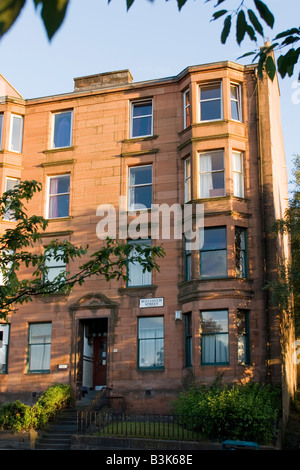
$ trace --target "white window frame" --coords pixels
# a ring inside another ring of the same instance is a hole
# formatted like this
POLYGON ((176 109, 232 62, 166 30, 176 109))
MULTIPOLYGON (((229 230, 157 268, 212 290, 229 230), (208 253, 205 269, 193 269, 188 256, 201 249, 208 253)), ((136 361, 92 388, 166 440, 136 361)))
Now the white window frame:
MULTIPOLYGON (((137 262, 136 263, 132 262, 128 264, 128 274, 129 278, 127 282, 127 287, 129 288, 136 287, 140 287, 152 285, 152 272, 147 271, 143 272, 143 268, 141 264, 137 262), (130 280, 130 270, 132 269, 136 269, 136 272, 134 277, 139 278, 141 282, 135 282, 132 275, 132 277, 130 280)), ((128 243, 142 245, 147 245, 151 246, 152 242, 150 239, 141 239, 137 240, 129 240, 128 243)))
POLYGON ((232 162, 233 182, 233 195, 236 197, 243 198, 245 197, 244 192, 244 156, 243 152, 233 150, 232 153, 232 162), (234 155, 239 155, 240 159, 241 171, 237 171, 234 167, 234 155), (236 178, 238 178, 240 182, 241 194, 238 194, 238 189, 235 183, 236 178))
POLYGON ((52 115, 52 133, 51 148, 54 149, 68 148, 72 146, 73 132, 73 110, 71 109, 67 109, 69 110, 65 110, 57 112, 53 112, 52 115), (61 115, 63 114, 71 114, 70 123, 70 128, 69 145, 61 146, 55 146, 55 122, 56 116, 61 115))
POLYGON ((216 81, 201 83, 199 86, 199 122, 212 122, 219 121, 223 120, 223 85, 222 80, 220 81, 216 81), (206 100, 201 100, 201 88, 210 87, 208 86, 219 85, 220 87, 220 98, 218 98, 219 101, 220 99, 220 118, 212 119, 202 119, 201 114, 201 103, 203 102, 214 101, 218 100, 215 98, 206 100))
POLYGON ((190 126, 191 125, 191 102, 190 98, 191 94, 190 89, 188 89, 183 92, 183 101, 184 119, 184 129, 190 126), (189 116, 190 122, 188 125, 187 122, 187 111, 189 108, 190 113, 189 116), (187 103, 187 96, 189 93, 189 100, 187 103))
MULTIPOLYGON (((48 253, 48 256, 45 261, 45 266, 48 270, 44 277, 45 282, 53 282, 57 276, 58 277, 61 273, 66 273, 66 263, 61 258, 57 259, 54 258, 54 255, 53 250, 48 253), (58 270, 57 274, 53 277, 52 269, 58 270)), ((57 256, 63 255, 63 250, 59 250, 56 255, 57 256)))
MULTIPOLYGON (((133 166, 128 168, 128 211, 133 211, 140 210, 140 208, 139 207, 135 207, 134 203, 131 202, 131 189, 134 188, 142 187, 147 186, 151 186, 152 188, 152 199, 151 204, 152 206, 153 198, 153 165, 151 164, 147 164, 145 165, 141 165, 133 166), (138 168, 142 168, 140 167, 150 167, 151 169, 151 183, 145 183, 137 185, 138 184, 134 185, 131 186, 130 181, 130 174, 131 170, 138 168)), ((150 207, 145 206, 145 209, 151 209, 151 205, 150 207)))
POLYGON ((11 113, 10 126, 10 131, 9 146, 9 150, 16 153, 22 153, 23 135, 23 123, 24 119, 22 115, 11 113), (14 119, 19 119, 21 123, 17 149, 13 149, 12 146, 13 126, 14 119))
POLYGON ((0 375, 3 374, 7 374, 8 362, 8 350, 9 344, 10 328, 10 324, 6 323, 5 324, 1 323, 0 324, 0 330, 1 334, 0 343, 0 375))
POLYGON ((146 98, 142 100, 139 100, 131 101, 130 108, 130 138, 141 138, 146 137, 153 136, 153 99, 151 98, 146 98), (141 118, 141 117, 142 116, 134 117, 134 106, 144 104, 142 103, 148 104, 146 103, 150 104, 151 102, 151 114, 146 115, 142 117, 151 117, 151 129, 149 134, 137 135, 133 135, 133 120, 141 118))
POLYGON ((242 122, 242 105, 241 88, 241 84, 240 84, 232 82, 230 84, 230 107, 231 119, 237 122, 242 122), (233 102, 237 103, 238 111, 238 119, 234 119, 232 116, 232 102, 233 102), (236 87, 237 89, 237 99, 233 99, 231 96, 231 87, 236 87))
POLYGON ((211 198, 218 197, 222 197, 226 196, 226 185, 225 164, 225 151, 224 149, 220 149, 218 150, 206 151, 198 153, 198 158, 199 172, 198 176, 199 188, 198 187, 199 195, 199 199, 211 198), (222 172, 223 174, 224 186, 224 190, 222 195, 215 195, 203 196, 201 193, 202 189, 201 184, 201 174, 207 174, 207 175, 215 173, 220 173, 222 172), (214 170, 206 171, 201 171, 201 163, 200 165, 201 156, 210 155, 214 154, 215 153, 219 153, 222 152, 223 154, 223 169, 214 170))
POLYGON ((46 218, 50 220, 54 219, 58 219, 71 216, 70 215, 70 205, 71 187, 69 191, 70 192, 64 193, 50 194, 50 180, 54 178, 59 178, 63 177, 68 176, 70 177, 70 184, 71 186, 71 174, 69 173, 64 173, 64 174, 48 176, 47 187, 47 193, 46 212, 46 218), (50 198, 53 197, 61 195, 66 195, 69 194, 69 206, 68 215, 60 217, 51 217, 50 219, 50 198))
POLYGON ((184 161, 184 202, 188 202, 192 200, 192 172, 191 161, 191 157, 187 157, 184 161))

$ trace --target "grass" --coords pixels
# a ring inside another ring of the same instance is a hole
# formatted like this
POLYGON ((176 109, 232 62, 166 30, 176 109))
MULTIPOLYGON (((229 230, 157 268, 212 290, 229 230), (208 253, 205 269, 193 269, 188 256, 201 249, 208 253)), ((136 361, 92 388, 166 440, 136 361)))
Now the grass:
POLYGON ((113 422, 102 428, 99 433, 100 435, 121 437, 150 438, 182 440, 199 440, 199 433, 187 429, 175 423, 161 422, 153 422, 149 421, 145 422, 133 421, 116 421, 118 422, 113 422))

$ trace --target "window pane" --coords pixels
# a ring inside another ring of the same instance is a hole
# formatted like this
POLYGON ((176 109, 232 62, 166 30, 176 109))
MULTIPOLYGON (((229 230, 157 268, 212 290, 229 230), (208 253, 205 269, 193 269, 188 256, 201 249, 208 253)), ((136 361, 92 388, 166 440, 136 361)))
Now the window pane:
POLYGON ((224 151, 219 151, 210 153, 200 154, 200 198, 215 197, 225 196, 225 185, 224 162, 224 151))
MULTIPOLYGON (((7 178, 6 181, 6 186, 5 191, 7 191, 12 190, 15 186, 19 184, 20 181, 17 179, 7 178)), ((8 207, 3 217, 4 220, 16 221, 13 211, 8 208, 10 207, 8 207)))
POLYGON ((219 333, 224 332, 224 333, 228 332, 228 314, 227 310, 217 310, 215 311, 205 311, 201 312, 202 324, 202 333, 219 333))
POLYGON ((219 98, 221 97, 221 89, 219 84, 213 84, 215 85, 211 85, 205 86, 200 88, 200 96, 201 100, 209 100, 219 98))
POLYGON ((150 166, 139 166, 141 167, 136 167, 130 168, 130 186, 137 185, 152 183, 152 167, 150 166))
POLYGON ((133 109, 133 116, 136 117, 150 115, 152 115, 152 104, 150 103, 141 103, 139 104, 134 104, 133 109))
POLYGON ((55 148, 63 147, 67 147, 71 145, 71 129, 72 117, 72 113, 71 111, 65 112, 54 115, 54 138, 53 143, 55 148))
POLYGON ((36 344, 40 343, 44 344, 50 342, 51 340, 51 333, 52 325, 48 323, 44 323, 46 324, 34 324, 30 325, 30 344, 36 344))
POLYGON ((61 196, 56 196, 50 197, 49 212, 49 218, 53 218, 68 217, 69 215, 69 195, 63 195, 61 196))
POLYGON ((208 228, 204 230, 204 243, 202 249, 203 250, 207 250, 226 249, 227 245, 226 234, 226 228, 224 227, 220 227, 216 228, 208 228))
POLYGON ((201 120, 203 121, 210 120, 214 120, 221 119, 221 102, 218 100, 213 100, 215 101, 211 101, 203 102, 201 104, 201 120))
POLYGON ((52 327, 51 323, 47 323, 43 324, 31 324, 29 331, 29 371, 48 371, 50 368, 51 338, 51 333, 52 327))
POLYGON ((131 210, 135 209, 139 209, 139 205, 143 205, 147 208, 151 208, 152 200, 152 186, 140 186, 142 187, 138 187, 132 188, 130 190, 130 197, 129 206, 131 210))
POLYGON ((206 252, 201 252, 201 278, 210 277, 223 277, 227 276, 227 255, 226 251, 210 251, 206 252))

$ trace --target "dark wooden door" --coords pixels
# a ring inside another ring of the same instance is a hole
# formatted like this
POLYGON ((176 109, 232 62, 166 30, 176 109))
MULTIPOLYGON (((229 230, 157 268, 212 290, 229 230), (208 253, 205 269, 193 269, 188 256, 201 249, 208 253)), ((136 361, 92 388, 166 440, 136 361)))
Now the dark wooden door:
POLYGON ((102 385, 106 385, 107 367, 107 336, 103 336, 94 338, 94 370, 93 385, 94 387, 102 385))

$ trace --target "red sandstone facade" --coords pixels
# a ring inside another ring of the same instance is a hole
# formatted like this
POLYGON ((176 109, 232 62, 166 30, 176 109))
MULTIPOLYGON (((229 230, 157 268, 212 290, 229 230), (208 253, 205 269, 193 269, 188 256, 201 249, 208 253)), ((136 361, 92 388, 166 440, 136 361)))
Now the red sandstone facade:
MULTIPOLYGON (((77 245, 89 244, 89 254, 98 249, 103 242, 97 237, 96 228, 101 218, 96 212, 99 205, 110 204, 119 211, 119 199, 122 195, 129 204, 123 211, 129 225, 138 215, 134 211, 136 202, 146 203, 150 227, 150 204, 185 205, 204 204, 204 246, 199 250, 186 250, 184 237, 152 240, 148 228, 148 242, 165 247, 166 256, 160 263, 160 271, 144 276, 133 266, 131 283, 93 278, 78 286, 68 296, 54 295, 46 299, 39 298, 10 312, 8 326, 3 327, 0 384, 0 401, 18 398, 29 399, 55 382, 71 384, 77 396, 85 389, 106 386, 109 395, 123 398, 127 409, 159 411, 169 409, 171 400, 190 380, 209 384, 221 373, 225 381, 281 381, 291 396, 295 387, 295 368, 290 359, 293 328, 286 330, 282 348, 280 330, 281 314, 272 309, 263 284, 276 273, 279 257, 289 255, 286 241, 280 245, 268 235, 271 222, 283 214, 288 202, 286 167, 280 121, 278 80, 258 79, 255 66, 245 67, 230 61, 187 68, 176 77, 134 84, 128 70, 75 79, 74 91, 67 94, 26 100, 0 75, 0 182, 2 192, 19 179, 41 181, 44 189, 30 202, 29 211, 50 219, 43 241, 45 247, 51 238, 68 240, 77 245), (150 306, 145 299, 154 299, 150 306)), ((14 225, 13 221, 0 221, 2 231, 14 225)), ((67 267, 71 273, 77 270, 81 260, 67 267)))

